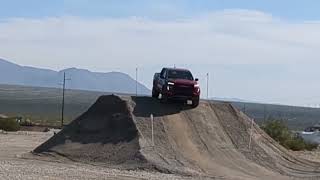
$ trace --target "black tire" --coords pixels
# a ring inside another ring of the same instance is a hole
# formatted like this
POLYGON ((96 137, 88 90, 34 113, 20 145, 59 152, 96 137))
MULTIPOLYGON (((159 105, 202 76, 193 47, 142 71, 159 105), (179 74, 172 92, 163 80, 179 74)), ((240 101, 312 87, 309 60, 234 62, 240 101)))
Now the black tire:
MULTIPOLYGON (((165 94, 161 93, 161 101, 160 99, 161 103, 167 103, 168 101, 168 96, 165 94)), ((165 92, 164 88, 166 87, 163 87, 162 92, 165 92)))
POLYGON ((195 108, 199 105, 199 101, 200 101, 199 97, 195 97, 197 98, 193 98, 192 103, 192 107, 195 108))
POLYGON ((152 90, 152 97, 154 98, 158 98, 159 97, 159 93, 154 87, 152 90))
POLYGON ((167 103, 168 101, 168 96, 164 94, 161 94, 161 101, 160 99, 161 103, 167 103))

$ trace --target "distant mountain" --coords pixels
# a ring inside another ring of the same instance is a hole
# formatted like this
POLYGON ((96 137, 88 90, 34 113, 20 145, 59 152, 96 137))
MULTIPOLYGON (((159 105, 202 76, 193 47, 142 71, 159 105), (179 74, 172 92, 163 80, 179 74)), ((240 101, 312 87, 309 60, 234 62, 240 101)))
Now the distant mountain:
POLYGON ((281 120, 285 122, 291 130, 302 130, 307 127, 315 125, 320 123, 320 108, 315 108, 303 107, 283 105, 267 104, 259 103, 237 102, 231 102, 234 106, 245 113, 250 117, 254 119, 259 125, 263 125, 266 121, 271 120, 281 120))
POLYGON ((235 98, 227 98, 213 97, 215 98, 211 98, 209 99, 219 101, 232 102, 236 102, 251 103, 258 103, 258 102, 246 100, 235 98))
MULTIPOLYGON (((135 94, 136 90, 136 84, 135 80, 128 75, 124 73, 118 72, 106 72, 108 73, 93 72, 83 69, 71 68, 60 71, 55 71, 47 69, 43 69, 25 66, 21 66, 10 62, 0 58, 0 84, 21 85, 29 86, 48 87, 53 87, 60 88, 63 77, 63 73, 65 72, 67 77, 71 79, 70 81, 67 81, 66 86, 69 89, 87 90, 94 91, 113 92, 118 93, 122 93, 135 94)), ((138 82, 138 93, 143 95, 150 94, 150 90, 142 84, 138 82)))

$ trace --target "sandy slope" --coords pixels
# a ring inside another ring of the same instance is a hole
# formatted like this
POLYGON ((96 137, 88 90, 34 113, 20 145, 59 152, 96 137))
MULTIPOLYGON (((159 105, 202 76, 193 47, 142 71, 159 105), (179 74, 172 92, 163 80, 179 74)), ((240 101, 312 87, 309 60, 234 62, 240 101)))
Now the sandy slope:
POLYGON ((217 177, 229 179, 302 179, 308 178, 313 179, 320 179, 319 163, 296 158, 269 137, 255 125, 252 132, 253 136, 250 149, 249 147, 251 120, 228 103, 214 103, 202 102, 195 110, 179 104, 161 104, 156 100, 146 97, 132 97, 102 96, 97 101, 88 111, 75 120, 58 134, 34 150, 35 153, 59 155, 72 160, 120 168, 131 169, 143 168, 152 171, 157 171, 187 175, 207 177, 217 177), (154 146, 152 145, 150 113, 154 115, 154 146))

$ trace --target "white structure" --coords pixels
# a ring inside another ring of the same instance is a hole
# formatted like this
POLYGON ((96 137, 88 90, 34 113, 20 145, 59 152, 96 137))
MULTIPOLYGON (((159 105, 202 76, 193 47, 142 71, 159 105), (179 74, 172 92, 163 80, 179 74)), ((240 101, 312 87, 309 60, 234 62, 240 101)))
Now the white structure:
POLYGON ((307 142, 311 143, 320 144, 320 126, 319 124, 312 127, 308 127, 310 128, 305 129, 305 131, 299 133, 300 136, 307 142))

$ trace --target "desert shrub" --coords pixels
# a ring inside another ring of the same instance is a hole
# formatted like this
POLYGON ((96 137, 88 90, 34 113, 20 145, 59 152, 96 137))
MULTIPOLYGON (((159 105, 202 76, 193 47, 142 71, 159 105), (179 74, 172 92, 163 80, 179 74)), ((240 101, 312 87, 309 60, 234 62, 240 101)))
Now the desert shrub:
POLYGON ((26 120, 21 120, 19 124, 21 125, 19 126, 33 126, 33 124, 30 119, 24 119, 26 120))
POLYGON ((262 128, 267 134, 286 148, 295 151, 307 150, 311 151, 319 146, 316 144, 312 144, 304 141, 301 137, 295 136, 294 135, 289 129, 284 121, 278 120, 269 120, 269 121, 265 123, 262 127, 262 128))
POLYGON ((6 118, 2 119, 0 117, 0 129, 6 131, 18 131, 20 128, 20 126, 18 122, 14 119, 10 118, 6 118))
POLYGON ((310 143, 305 143, 305 150, 311 151, 318 148, 319 145, 318 144, 310 143))
POLYGON ((294 137, 296 138, 291 138, 286 141, 287 142, 282 143, 284 147, 288 148, 286 149, 292 149, 290 150, 296 151, 305 150, 306 148, 306 144, 307 144, 302 138, 294 137))
POLYGON ((270 120, 262 126, 262 129, 270 136, 275 140, 280 143, 280 144, 285 142, 290 139, 291 134, 289 130, 284 122, 280 120, 270 120))

